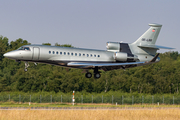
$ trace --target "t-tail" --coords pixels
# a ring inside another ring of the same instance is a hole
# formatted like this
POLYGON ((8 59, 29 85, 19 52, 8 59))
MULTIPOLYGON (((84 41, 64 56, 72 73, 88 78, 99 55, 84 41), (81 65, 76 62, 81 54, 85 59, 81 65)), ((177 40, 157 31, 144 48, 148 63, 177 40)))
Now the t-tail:
MULTIPOLYGON (((157 24, 149 24, 149 26, 151 26, 146 32, 133 43, 131 44, 129 44, 131 50, 133 54, 138 56, 139 61, 149 61, 156 55, 156 51, 160 49, 172 49, 174 48, 160 46, 156 45, 155 44, 157 39, 162 26, 163 25, 157 24)), ((156 60, 159 61, 159 58, 156 60)))

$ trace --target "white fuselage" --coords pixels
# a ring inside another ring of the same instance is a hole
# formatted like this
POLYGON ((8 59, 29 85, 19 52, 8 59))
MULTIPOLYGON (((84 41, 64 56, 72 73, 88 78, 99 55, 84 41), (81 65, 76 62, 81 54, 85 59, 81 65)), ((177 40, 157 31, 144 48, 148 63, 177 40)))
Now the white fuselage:
POLYGON ((63 47, 55 46, 37 45, 26 45, 21 47, 29 47, 29 49, 27 50, 16 50, 6 53, 4 56, 9 58, 12 59, 23 61, 27 61, 38 62, 53 64, 56 62, 56 64, 61 66, 62 64, 63 66, 66 65, 61 63, 76 62, 93 62, 102 63, 100 62, 107 63, 113 63, 117 61, 114 58, 114 52, 99 50, 87 49, 79 48, 75 48, 63 47))

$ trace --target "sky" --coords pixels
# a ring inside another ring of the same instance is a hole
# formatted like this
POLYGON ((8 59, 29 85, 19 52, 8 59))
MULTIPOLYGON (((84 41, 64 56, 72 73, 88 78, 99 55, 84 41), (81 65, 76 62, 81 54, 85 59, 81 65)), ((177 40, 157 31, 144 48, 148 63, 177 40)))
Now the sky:
MULTIPOLYGON (((0 0, 0 35, 9 38, 9 42, 14 41, 19 38, 26 40, 32 44, 52 43, 50 44, 54 45, 55 43, 64 44, 70 44, 75 47, 84 48, 99 49, 106 50, 106 42, 110 41, 114 42, 118 42, 131 43, 138 39, 149 27, 148 24, 151 23, 157 23, 163 25, 156 43, 158 45, 176 48, 172 51, 176 51, 180 52, 180 38, 180 6, 180 1, 176 0, 170 1, 172 0, 25 0, 0 0)), ((159 50, 159 52, 166 52, 170 50, 159 50)))

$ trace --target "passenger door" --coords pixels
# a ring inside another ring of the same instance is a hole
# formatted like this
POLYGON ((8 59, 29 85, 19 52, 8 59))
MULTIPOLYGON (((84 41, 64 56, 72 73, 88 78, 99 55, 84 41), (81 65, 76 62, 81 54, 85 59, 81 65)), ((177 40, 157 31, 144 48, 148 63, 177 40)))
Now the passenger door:
POLYGON ((39 60, 40 49, 38 47, 34 47, 33 50, 33 60, 39 60))

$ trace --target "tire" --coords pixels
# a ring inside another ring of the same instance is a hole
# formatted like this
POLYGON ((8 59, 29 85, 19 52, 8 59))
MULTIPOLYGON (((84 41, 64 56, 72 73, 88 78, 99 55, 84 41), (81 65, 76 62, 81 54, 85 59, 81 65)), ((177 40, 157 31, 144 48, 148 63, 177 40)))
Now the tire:
POLYGON ((94 76, 95 79, 99 79, 101 76, 101 74, 99 73, 95 73, 94 76))
POLYGON ((88 72, 85 74, 86 78, 91 78, 92 76, 93 75, 89 72, 88 72))

